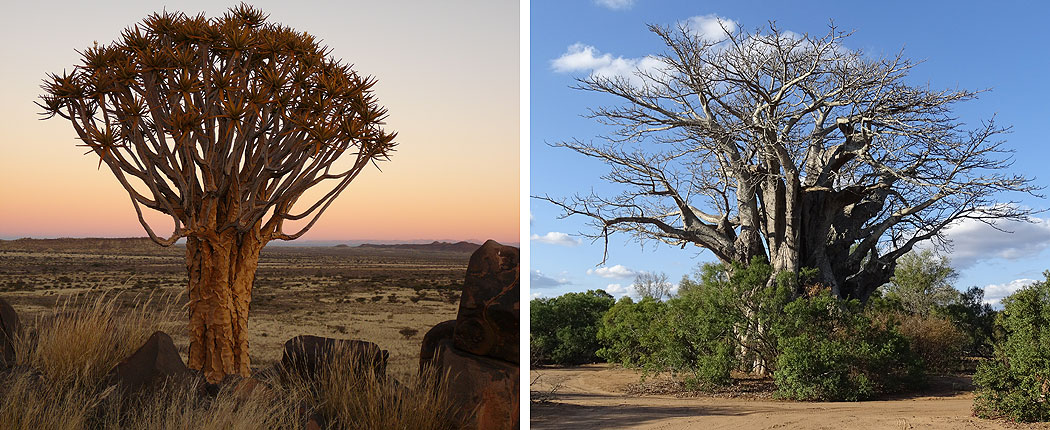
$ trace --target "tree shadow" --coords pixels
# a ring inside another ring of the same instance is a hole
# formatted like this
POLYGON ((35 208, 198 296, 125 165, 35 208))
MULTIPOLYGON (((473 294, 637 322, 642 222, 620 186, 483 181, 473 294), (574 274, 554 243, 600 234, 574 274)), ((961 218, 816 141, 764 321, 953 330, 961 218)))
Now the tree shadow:
POLYGON ((916 390, 909 392, 883 395, 871 400, 884 400, 888 401, 897 400, 904 400, 928 397, 954 397, 960 394, 971 392, 975 390, 971 375, 950 375, 929 375, 927 380, 924 386, 916 390))
POLYGON ((641 424, 673 418, 713 416, 744 416, 772 412, 771 408, 751 404, 735 406, 691 405, 686 406, 642 405, 627 403, 640 398, 593 394, 573 393, 558 396, 558 400, 544 403, 532 403, 530 411, 530 428, 539 430, 546 429, 594 428, 606 429, 634 428, 641 424), (614 400, 615 405, 604 405, 600 406, 574 404, 577 402, 602 401, 614 400), (574 403, 562 403, 569 400, 574 403))

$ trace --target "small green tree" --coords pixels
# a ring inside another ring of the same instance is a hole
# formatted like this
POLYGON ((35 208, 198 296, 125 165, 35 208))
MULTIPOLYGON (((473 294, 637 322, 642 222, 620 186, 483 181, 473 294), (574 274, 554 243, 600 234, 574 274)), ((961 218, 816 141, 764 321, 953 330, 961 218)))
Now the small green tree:
POLYGON ((984 290, 978 287, 972 287, 960 294, 956 301, 950 304, 939 311, 969 337, 964 353, 971 356, 991 357, 993 349, 993 336, 996 316, 998 312, 993 309, 991 305, 984 302, 984 290))
POLYGON ((893 276, 886 286, 887 296, 898 298, 907 311, 925 316, 933 312, 935 308, 947 306, 958 298, 959 293, 952 285, 953 281, 958 277, 958 273, 950 266, 950 262, 946 257, 935 254, 932 250, 927 249, 919 252, 910 252, 899 259, 893 276))
POLYGON ((987 418, 1003 417, 1017 421, 1050 421, 1050 270, 1044 273, 1045 280, 1021 289, 1003 300, 1004 309, 995 320, 1005 334, 995 345, 993 359, 979 363, 974 379, 978 389, 973 411, 979 416, 987 418))
POLYGON ((603 290, 590 290, 584 293, 576 292, 567 293, 559 297, 535 299, 530 302, 530 345, 532 361, 539 363, 550 363, 566 365, 574 365, 594 362, 598 360, 596 353, 600 347, 598 340, 598 328, 601 323, 602 317, 615 303, 614 298, 603 290))

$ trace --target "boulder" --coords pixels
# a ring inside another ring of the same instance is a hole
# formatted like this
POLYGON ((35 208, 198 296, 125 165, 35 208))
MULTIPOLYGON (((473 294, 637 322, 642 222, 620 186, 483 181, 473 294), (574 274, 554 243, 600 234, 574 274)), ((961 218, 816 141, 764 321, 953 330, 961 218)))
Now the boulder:
POLYGON ((5 369, 15 365, 16 359, 14 345, 14 340, 20 329, 20 324, 18 316, 13 307, 0 297, 0 369, 5 369))
POLYGON ((370 371, 380 378, 385 378, 387 361, 390 353, 374 343, 358 340, 350 340, 326 338, 317 336, 303 335, 291 339, 285 343, 284 351, 281 361, 282 365, 286 371, 296 373, 308 379, 316 379, 324 366, 330 362, 333 350, 346 350, 356 358, 353 369, 358 375, 363 375, 365 371, 370 371))
POLYGON ((179 379, 191 377, 193 372, 185 366, 171 338, 161 331, 157 331, 137 350, 111 370, 107 376, 109 381, 117 385, 128 392, 135 392, 148 387, 160 384, 170 379, 179 379))
POLYGON ((435 365, 448 375, 448 387, 451 399, 458 412, 458 418, 466 429, 507 430, 519 428, 519 366, 502 360, 479 356, 458 350, 449 340, 441 341, 436 350, 435 365))
POLYGON ((459 349, 473 354, 497 358, 514 363, 519 361, 520 302, 519 295, 519 251, 516 247, 505 246, 489 239, 473 253, 469 261, 452 342, 459 349))
POLYGON ((421 345, 419 368, 420 373, 422 374, 425 366, 429 365, 433 359, 438 346, 441 341, 452 339, 456 325, 457 320, 447 320, 436 325, 427 332, 423 338, 421 345))

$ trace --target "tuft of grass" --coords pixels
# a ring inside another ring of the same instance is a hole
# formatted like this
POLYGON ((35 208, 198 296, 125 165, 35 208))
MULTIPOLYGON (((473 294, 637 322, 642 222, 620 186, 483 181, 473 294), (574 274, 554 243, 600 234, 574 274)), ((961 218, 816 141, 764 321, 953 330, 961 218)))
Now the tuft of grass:
POLYGON ((320 371, 316 381, 291 373, 281 374, 282 389, 295 397, 303 398, 325 421, 330 429, 421 430, 450 430, 459 428, 447 383, 448 378, 436 378, 429 365, 422 374, 411 375, 406 381, 399 382, 389 377, 380 377, 369 371, 359 372, 353 370, 363 368, 356 364, 360 357, 353 351, 338 347, 333 349, 331 359, 320 371))
POLYGON ((305 419, 297 407, 300 399, 286 396, 260 386, 247 395, 237 393, 231 384, 223 387, 214 398, 200 395, 196 386, 165 386, 139 399, 122 399, 118 396, 111 396, 111 401, 104 406, 103 420, 98 427, 105 430, 136 429, 180 430, 189 429, 214 430, 301 429, 305 419))
POLYGON ((100 393, 82 386, 59 385, 50 383, 40 376, 23 370, 8 373, 0 378, 0 408, 0 429, 9 430, 51 429, 56 430, 79 430, 88 428, 88 423, 94 416, 94 410, 113 392, 111 388, 100 393))
POLYGON ((153 295, 133 300, 129 309, 121 309, 120 293, 112 295, 102 294, 93 299, 78 295, 63 301, 54 315, 39 317, 32 327, 15 340, 17 363, 40 373, 49 381, 56 384, 96 387, 113 367, 140 347, 154 331, 167 329, 171 324, 176 301, 174 296, 163 296, 155 304, 153 295))

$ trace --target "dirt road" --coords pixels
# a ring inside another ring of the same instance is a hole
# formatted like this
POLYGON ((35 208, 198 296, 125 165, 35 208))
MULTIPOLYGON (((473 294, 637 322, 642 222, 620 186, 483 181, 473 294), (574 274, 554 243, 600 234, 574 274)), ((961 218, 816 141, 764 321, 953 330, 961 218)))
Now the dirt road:
POLYGON ((921 395, 890 400, 859 402, 799 402, 713 397, 678 397, 667 395, 626 395, 625 391, 628 385, 639 382, 640 373, 604 365, 592 365, 583 367, 533 370, 531 378, 538 378, 531 388, 535 392, 548 392, 557 385, 552 401, 542 404, 532 403, 531 412, 531 429, 650 429, 657 430, 700 429, 941 429, 1050 429, 1050 425, 1024 425, 981 419, 971 416, 972 393, 962 390, 962 384, 939 384, 921 395))

